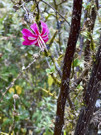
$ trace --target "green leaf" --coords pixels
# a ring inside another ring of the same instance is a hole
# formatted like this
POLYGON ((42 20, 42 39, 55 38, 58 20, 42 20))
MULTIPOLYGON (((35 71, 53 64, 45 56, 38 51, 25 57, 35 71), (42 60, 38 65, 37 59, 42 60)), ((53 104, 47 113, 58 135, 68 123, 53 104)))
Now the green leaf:
POLYGON ((52 75, 48 75, 48 81, 49 89, 51 87, 54 81, 52 77, 50 76, 52 75))

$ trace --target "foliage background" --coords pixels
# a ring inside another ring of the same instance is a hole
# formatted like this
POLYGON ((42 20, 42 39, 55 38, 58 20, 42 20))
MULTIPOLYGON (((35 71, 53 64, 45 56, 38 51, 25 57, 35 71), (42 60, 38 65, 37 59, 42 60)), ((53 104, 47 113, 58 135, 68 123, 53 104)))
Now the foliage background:
MULTIPOLYGON (((0 103, 0 131, 5 133, 22 135, 26 134, 33 135, 31 134, 40 135, 42 134, 47 135, 52 135, 54 126, 56 109, 56 101, 59 91, 59 84, 54 80, 53 76, 59 81, 61 81, 61 77, 58 74, 55 61, 58 63, 61 72, 62 71, 63 61, 64 56, 69 34, 70 27, 66 21, 57 13, 55 13, 53 9, 44 3, 40 1, 39 7, 40 11, 39 18, 47 23, 50 31, 49 38, 50 39, 47 45, 49 49, 49 53, 47 57, 43 52, 33 65, 27 70, 25 70, 18 80, 15 83, 13 87, 9 88, 3 99, 0 103), (14 94, 18 94, 19 98, 15 103, 13 96, 14 94), (51 45, 50 43, 53 36, 56 31, 58 31, 51 45), (53 61, 50 56, 54 56, 55 62, 53 61), (16 107, 16 110, 13 108, 16 107)), ((5 0, 0 2, 0 98, 6 89, 17 76, 22 69, 26 67, 29 63, 33 61, 33 55, 39 52, 39 48, 34 46, 22 46, 22 40, 23 42, 21 31, 24 28, 29 28, 30 24, 28 19, 27 13, 20 6, 17 11, 13 2, 5 0)), ((75 89, 75 90, 70 93, 72 101, 76 109, 72 110, 67 101, 66 105, 65 118, 64 135, 68 132, 69 134, 73 134, 77 118, 79 114, 80 109, 83 104, 83 93, 84 85, 82 81, 75 89)), ((75 55, 72 67, 71 83, 70 84, 71 90, 74 85, 73 81, 80 76, 83 71, 84 71, 86 62, 84 60, 84 51, 85 47, 80 45, 80 37, 77 44, 77 49, 75 55)), ((69 23, 71 23, 72 7, 73 1, 65 1, 57 0, 56 3, 52 0, 46 0, 46 2, 54 7, 58 12, 64 16, 69 23)), ((87 63, 89 68, 89 75, 91 70, 93 60, 99 44, 99 39, 101 31, 101 9, 99 9, 94 29, 92 36, 94 49, 91 50, 91 58, 89 63, 87 63)), ((84 10, 90 10, 93 5, 92 3, 85 3, 88 1, 84 0, 83 3, 82 19, 81 24, 82 28, 80 35, 84 37, 84 45, 87 39, 91 40, 88 33, 86 28, 83 24, 84 20, 84 10)), ((25 6, 30 12, 33 16, 31 19, 36 22, 36 16, 37 12, 36 3, 32 1, 25 0, 25 6)), ((17 5, 17 0, 15 6, 17 5)), ((101 100, 98 101, 101 102, 101 100)))

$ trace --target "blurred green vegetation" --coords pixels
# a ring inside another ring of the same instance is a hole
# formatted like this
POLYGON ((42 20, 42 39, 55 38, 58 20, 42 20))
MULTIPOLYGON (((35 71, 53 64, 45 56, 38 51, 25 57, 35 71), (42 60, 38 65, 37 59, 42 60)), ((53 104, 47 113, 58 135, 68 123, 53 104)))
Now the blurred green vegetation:
MULTIPOLYGON (((55 79, 58 79, 58 81, 62 81, 57 71, 56 64, 55 62, 57 62, 62 73, 63 61, 63 56, 64 56, 68 38, 69 34, 70 27, 66 21, 62 17, 55 13, 53 9, 49 6, 42 2, 40 2, 39 6, 40 12, 39 16, 40 20, 46 21, 50 31, 49 37, 50 41, 55 32, 58 31, 52 44, 50 45, 47 41, 47 45, 49 48, 49 54, 47 57, 43 52, 33 65, 29 68, 23 72, 19 79, 17 79, 13 87, 12 86, 3 97, 2 95, 6 90, 6 89, 11 83, 18 75, 23 68, 33 61, 33 55, 40 51, 38 47, 34 46, 23 46, 22 43, 23 40, 21 30, 24 28, 29 28, 30 24, 26 22, 26 14, 21 5, 17 7, 17 1, 13 2, 6 0, 0 2, 0 97, 2 100, 0 103, 0 130, 1 134, 6 133, 14 135, 52 135, 54 126, 56 109, 56 100, 58 96, 60 86, 55 82, 55 79), (18 99, 14 99, 14 94, 16 94, 20 97, 18 99), (52 59, 54 55, 54 61, 52 59)), ((80 107, 82 106, 83 90, 84 85, 81 82, 75 89, 74 91, 71 91, 71 97, 73 102, 75 106, 75 111, 70 109, 68 102, 66 106, 66 111, 64 131, 64 135, 68 132, 69 134, 73 134, 76 122, 76 119, 79 113, 80 107)), ((72 66, 72 73, 70 86, 71 88, 74 86, 73 81, 81 74, 85 67, 84 66, 85 63, 83 54, 84 48, 81 50, 80 45, 80 40, 78 40, 77 49, 72 66), (82 51, 80 55, 78 50, 82 51)), ((55 7, 55 1, 51 0, 46 0, 46 2, 50 4, 64 16, 69 23, 71 22, 72 8, 72 1, 63 2, 60 0, 56 1, 58 6, 55 7)), ((95 55, 99 42, 98 38, 100 34, 101 28, 101 8, 98 12, 98 16, 96 20, 96 23, 92 37, 93 37, 94 49, 90 52, 95 55)), ((36 21, 37 11, 35 2, 31 1, 25 0, 25 6, 33 15, 33 20, 36 21)), ((89 38, 90 41, 89 34, 85 28, 80 34, 85 37, 84 41, 89 38)), ((85 1, 84 3, 83 11, 90 8, 90 5, 86 6, 85 1)), ((83 24, 84 12, 82 14, 82 22, 83 24)), ((88 63, 89 65, 92 63, 88 63)))

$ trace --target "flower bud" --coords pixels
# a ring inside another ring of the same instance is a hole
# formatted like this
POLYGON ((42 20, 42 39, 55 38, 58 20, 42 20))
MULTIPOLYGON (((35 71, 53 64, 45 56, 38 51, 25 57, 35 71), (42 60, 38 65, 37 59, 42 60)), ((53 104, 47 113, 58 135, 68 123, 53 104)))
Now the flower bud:
POLYGON ((13 97, 13 99, 19 99, 19 96, 16 94, 14 94, 13 97))

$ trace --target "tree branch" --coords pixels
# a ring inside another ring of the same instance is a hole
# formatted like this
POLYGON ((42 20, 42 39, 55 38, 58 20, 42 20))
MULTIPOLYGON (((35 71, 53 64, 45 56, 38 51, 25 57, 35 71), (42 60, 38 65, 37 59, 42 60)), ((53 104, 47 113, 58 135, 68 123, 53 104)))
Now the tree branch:
POLYGON ((62 131, 62 129, 64 122, 64 113, 66 100, 69 92, 69 85, 70 77, 71 69, 71 65, 73 60, 74 52, 75 54, 76 43, 79 35, 80 27, 81 14, 82 6, 82 0, 74 0, 73 8, 72 19, 71 27, 68 41, 67 46, 67 47, 64 59, 63 73, 62 78, 61 88, 57 103, 57 107, 56 118, 55 126, 54 135, 61 135, 62 131))
POLYGON ((58 14, 60 14, 58 15, 62 17, 60 18, 63 18, 68 24, 70 27, 70 24, 63 15, 61 15, 58 11, 45 1, 43 0, 41 0, 41 1, 50 7, 58 14))
POLYGON ((95 105, 98 95, 99 86, 101 86, 101 82, 100 84, 101 78, 101 44, 100 46, 97 53, 96 58, 96 60, 93 67, 90 79, 88 85, 87 90, 85 96, 85 106, 82 110, 81 108, 81 113, 79 117, 77 125, 75 131, 75 135, 85 135, 85 134, 87 130, 87 128, 89 124, 94 111, 95 105))

